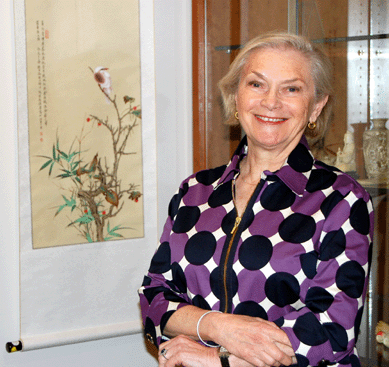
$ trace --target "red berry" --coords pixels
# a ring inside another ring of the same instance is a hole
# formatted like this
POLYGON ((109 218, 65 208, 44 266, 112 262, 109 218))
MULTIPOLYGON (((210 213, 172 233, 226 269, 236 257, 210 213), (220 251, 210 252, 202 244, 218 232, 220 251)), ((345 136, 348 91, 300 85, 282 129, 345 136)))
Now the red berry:
POLYGON ((88 213, 88 210, 86 209, 85 208, 84 213, 88 213))
POLYGON ((87 119, 87 122, 91 121, 90 120, 89 116, 87 119))

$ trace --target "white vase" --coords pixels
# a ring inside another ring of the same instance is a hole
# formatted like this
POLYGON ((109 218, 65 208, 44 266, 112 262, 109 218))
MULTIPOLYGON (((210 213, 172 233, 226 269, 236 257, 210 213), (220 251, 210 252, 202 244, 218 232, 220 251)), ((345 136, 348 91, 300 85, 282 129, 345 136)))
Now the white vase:
POLYGON ((371 120, 374 126, 369 130, 364 131, 363 136, 363 151, 365 163, 365 168, 369 179, 385 179, 388 175, 388 149, 387 145, 389 142, 389 132, 385 126, 387 118, 376 118, 371 120))

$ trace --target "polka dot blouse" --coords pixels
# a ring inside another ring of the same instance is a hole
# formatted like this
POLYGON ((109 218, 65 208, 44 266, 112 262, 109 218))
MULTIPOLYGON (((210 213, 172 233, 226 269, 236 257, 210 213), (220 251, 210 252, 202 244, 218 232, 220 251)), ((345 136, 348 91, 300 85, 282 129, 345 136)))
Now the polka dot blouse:
POLYGON ((265 171, 238 224, 232 194, 232 182, 239 172, 239 163, 247 151, 247 141, 243 139, 229 165, 199 172, 184 180, 169 204, 169 213, 159 245, 139 291, 141 308, 146 337, 157 345, 161 342, 164 326, 175 310, 189 304, 208 310, 213 309, 225 312, 259 317, 274 322, 286 332, 294 349, 300 366, 317 366, 322 360, 327 364, 339 364, 344 366, 360 366, 355 346, 361 319, 366 290, 373 229, 373 210, 369 194, 352 178, 336 169, 314 160, 304 136, 281 169, 276 172, 265 171))

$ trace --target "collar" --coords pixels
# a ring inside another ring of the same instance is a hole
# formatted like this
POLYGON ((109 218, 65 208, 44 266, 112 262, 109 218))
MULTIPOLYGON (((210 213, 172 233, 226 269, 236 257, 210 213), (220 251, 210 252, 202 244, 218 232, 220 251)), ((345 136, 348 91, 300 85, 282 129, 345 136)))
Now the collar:
MULTIPOLYGON (((281 180, 298 196, 302 196, 313 168, 314 159, 311 153, 305 136, 303 135, 299 143, 291 153, 282 167, 277 172, 272 172, 267 170, 263 172, 264 179, 274 180, 274 176, 278 177, 281 180)), ((219 180, 215 189, 224 183, 232 180, 240 171, 239 166, 240 162, 247 154, 247 137, 245 136, 241 141, 225 170, 223 174, 219 180)))

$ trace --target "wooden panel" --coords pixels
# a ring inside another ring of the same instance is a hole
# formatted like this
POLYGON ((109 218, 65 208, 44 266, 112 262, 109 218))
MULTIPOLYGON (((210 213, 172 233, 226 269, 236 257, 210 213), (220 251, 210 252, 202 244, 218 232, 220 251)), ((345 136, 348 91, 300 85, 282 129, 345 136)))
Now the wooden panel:
POLYGON ((205 118, 205 76, 204 72, 205 68, 204 62, 205 58, 205 2, 204 0, 192 1, 192 33, 193 55, 192 59, 193 81, 193 151, 193 163, 194 171, 197 171, 206 167, 206 141, 205 118))
POLYGON ((214 49, 218 46, 226 46, 240 43, 240 15, 239 0, 208 0, 207 13, 208 42, 207 57, 207 78, 208 82, 207 97, 207 140, 208 144, 207 157, 207 167, 215 167, 227 163, 230 157, 230 127, 224 124, 225 119, 219 90, 217 86, 218 81, 227 73, 231 61, 231 54, 214 49))
MULTIPOLYGON (((333 66, 334 73, 333 80, 336 102, 334 106, 332 122, 327 133, 324 141, 324 145, 328 151, 332 152, 335 158, 338 147, 343 148, 343 139, 344 135, 347 130, 347 46, 345 42, 332 42, 324 44, 324 50, 330 58, 333 66)), ((323 32, 322 37, 327 38, 347 37, 348 33, 348 0, 316 0, 318 14, 319 18, 317 21, 321 21, 321 28, 323 32)), ((316 24, 317 28, 320 25, 316 24)))
POLYGON ((249 25, 249 39, 253 38, 263 33, 278 30, 287 32, 288 28, 288 1, 284 0, 267 0, 265 1, 249 0, 248 27, 249 25))

